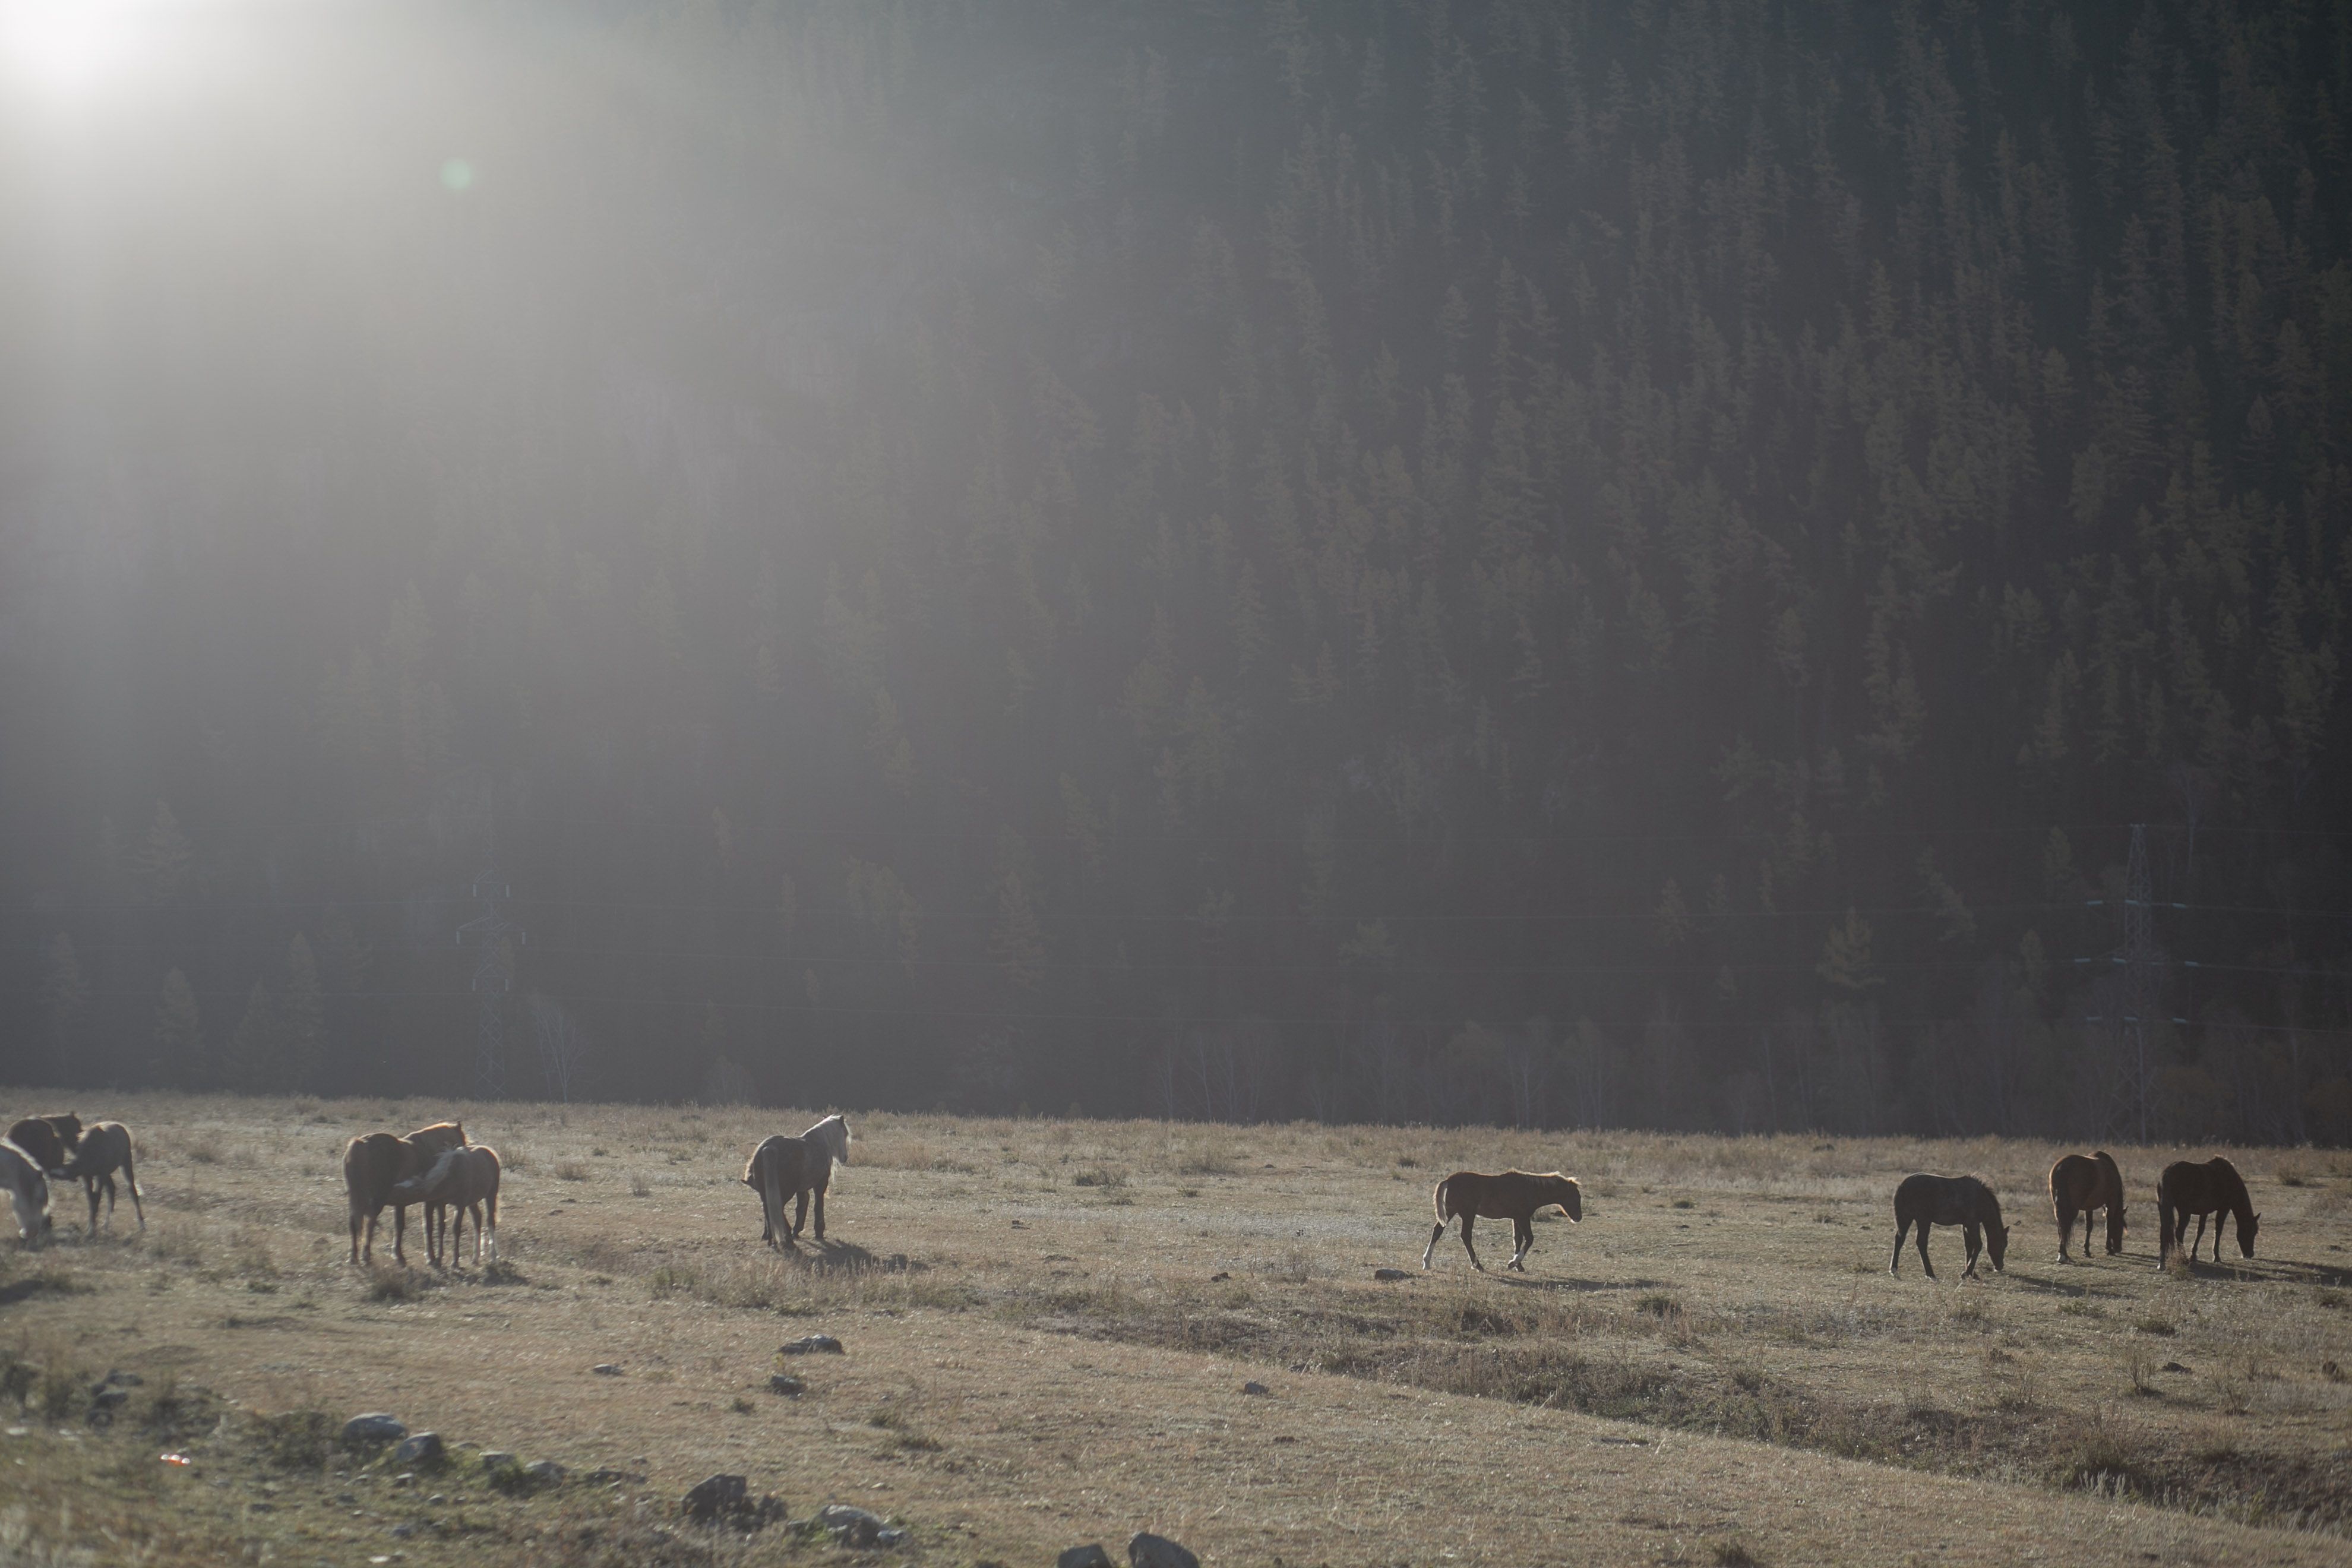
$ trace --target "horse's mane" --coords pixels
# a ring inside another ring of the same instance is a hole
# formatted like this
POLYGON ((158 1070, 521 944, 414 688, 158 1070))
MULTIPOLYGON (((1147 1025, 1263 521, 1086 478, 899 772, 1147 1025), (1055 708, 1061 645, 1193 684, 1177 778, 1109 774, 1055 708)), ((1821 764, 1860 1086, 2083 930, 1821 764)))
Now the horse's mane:
POLYGON ((801 1135, 803 1141, 824 1151, 833 1163, 846 1166, 851 1133, 845 1118, 838 1112, 827 1116, 808 1129, 801 1135))
POLYGON ((2223 1157, 2218 1156, 2206 1166, 2215 1184, 2217 1194, 2234 1215, 2244 1216, 2252 1215, 2252 1208, 2250 1192, 2242 1175, 2231 1163, 2223 1157))

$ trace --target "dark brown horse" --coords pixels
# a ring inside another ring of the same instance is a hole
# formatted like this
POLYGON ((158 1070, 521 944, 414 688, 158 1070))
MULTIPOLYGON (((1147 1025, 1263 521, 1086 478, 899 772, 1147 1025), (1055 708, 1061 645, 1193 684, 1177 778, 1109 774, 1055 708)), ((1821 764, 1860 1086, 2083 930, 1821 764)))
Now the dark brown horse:
POLYGON ((378 1217, 387 1205, 395 1212, 395 1260, 404 1263, 405 1206, 418 1199, 396 1200, 394 1186, 425 1171, 444 1150, 465 1146, 467 1141, 461 1123, 443 1121, 419 1130, 404 1138, 383 1131, 353 1138, 347 1146, 343 1163, 349 1205, 352 1263, 359 1263, 362 1257, 362 1230, 365 1230, 364 1256, 371 1261, 378 1217))
POLYGON ((1436 1222, 1424 1252, 1424 1269, 1430 1268, 1434 1247, 1451 1219, 1460 1216, 1462 1241, 1475 1268, 1485 1271, 1473 1245, 1473 1229, 1477 1217, 1507 1218, 1514 1222, 1515 1252, 1507 1266, 1524 1272, 1524 1258, 1534 1244, 1533 1215, 1540 1209, 1559 1205, 1573 1224, 1581 1222, 1580 1187, 1578 1182, 1557 1172, 1539 1174, 1512 1170, 1497 1173, 1458 1172, 1438 1183, 1432 1195, 1436 1222))
POLYGON ((77 1114, 34 1116, 19 1120, 8 1131, 5 1137, 41 1167, 46 1176, 62 1176, 67 1163, 76 1151, 81 1133, 81 1123, 77 1114))
POLYGON ((1936 1278, 1928 1254, 1928 1233, 1933 1225, 1958 1226, 1963 1229, 1969 1263, 1963 1277, 1978 1277, 1979 1254, 1988 1245, 1995 1271, 2002 1271, 2008 1234, 1997 1198, 1985 1184, 1972 1176, 1949 1177, 1918 1173, 1903 1180, 1894 1199, 1897 1228, 1889 1271, 1899 1278, 1899 1261, 1906 1235, 1916 1224, 1917 1231, 1916 1245, 1921 1262, 1930 1279, 1936 1278))
POLYGON ((2161 1233, 2158 1267, 2168 1262, 2171 1250, 2180 1243, 2189 1215, 2198 1217, 2197 1236, 2186 1247, 2193 1263, 2203 1237, 2207 1215, 2214 1216, 2214 1262, 2221 1260, 2221 1233, 2219 1215, 2225 1209, 2235 1217, 2238 1244, 2244 1258, 2252 1259, 2260 1215, 2252 1211, 2249 1192, 2240 1173, 2227 1158, 2217 1157, 2206 1163, 2175 1162, 2163 1171, 2158 1191, 2161 1233))
POLYGON ((2067 1261, 2073 1222, 2079 1213, 2084 1225, 2083 1247, 2086 1261, 2091 1254, 2091 1211, 2105 1208, 2106 1220, 2106 1253, 2111 1256, 2121 1254, 2126 1228, 2124 1184, 2118 1166, 2105 1151, 2098 1151, 2090 1155, 2069 1154, 2055 1162, 2047 1177, 2048 1189, 2059 1234, 2061 1262, 2067 1261))
POLYGON ((140 1228, 144 1229, 143 1205, 135 1175, 133 1140, 128 1129, 119 1121, 100 1121, 83 1131, 64 1172, 65 1177, 80 1181, 89 1204, 88 1233, 95 1233, 100 1191, 104 1190, 110 1226, 116 1204, 115 1171, 121 1171, 132 1197, 140 1228))

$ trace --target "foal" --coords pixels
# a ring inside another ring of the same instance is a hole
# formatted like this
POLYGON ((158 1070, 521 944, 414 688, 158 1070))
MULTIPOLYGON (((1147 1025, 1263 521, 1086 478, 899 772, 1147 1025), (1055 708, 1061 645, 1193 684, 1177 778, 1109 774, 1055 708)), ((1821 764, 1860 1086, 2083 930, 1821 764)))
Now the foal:
POLYGON ((1475 1268, 1486 1271, 1475 1252, 1472 1233, 1476 1217, 1510 1218, 1514 1224, 1515 1252, 1507 1267, 1524 1272, 1524 1258, 1534 1244, 1533 1216, 1538 1210, 1558 1205, 1572 1223, 1581 1223, 1580 1188, 1578 1182, 1559 1173, 1538 1174, 1513 1170, 1498 1173, 1459 1172, 1438 1183, 1432 1195, 1436 1221, 1424 1253, 1424 1270, 1431 1267, 1433 1249, 1451 1218, 1461 1217, 1461 1239, 1475 1268))
POLYGON ((447 1256, 453 1265, 461 1246, 466 1218, 471 1215, 476 1232, 476 1266, 482 1264, 486 1236, 490 1258, 497 1258, 498 1198, 502 1170, 498 1154, 488 1146, 471 1144, 445 1150, 427 1171, 394 1184, 390 1193, 393 1203, 418 1202, 425 1205, 428 1258, 436 1267, 441 1266, 445 1225, 455 1225, 448 1236, 447 1256), (447 1220, 447 1211, 455 1211, 454 1223, 447 1220), (487 1231, 484 1219, 485 1206, 488 1212, 487 1231))
POLYGON ((133 1199, 140 1229, 144 1229, 143 1205, 133 1166, 133 1140, 128 1129, 119 1121, 102 1121, 84 1131, 63 1174, 82 1184, 89 1205, 88 1233, 95 1233, 100 1189, 105 1193, 110 1226, 117 1202, 113 1172, 121 1170, 133 1199))

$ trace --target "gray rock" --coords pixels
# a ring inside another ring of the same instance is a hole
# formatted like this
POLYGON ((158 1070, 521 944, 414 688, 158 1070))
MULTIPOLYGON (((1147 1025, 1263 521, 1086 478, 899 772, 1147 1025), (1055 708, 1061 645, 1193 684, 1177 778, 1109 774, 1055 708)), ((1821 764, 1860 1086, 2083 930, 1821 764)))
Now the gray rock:
POLYGON ((546 1486, 561 1485, 566 1478, 566 1470, 560 1463, 543 1459, 524 1466, 520 1474, 534 1485, 546 1486))
POLYGON ((903 1527, 888 1527, 877 1532, 874 1541, 875 1547, 887 1549, 894 1549, 907 1544, 912 1539, 910 1531, 903 1527))
POLYGON ((1131 1538, 1128 1547, 1128 1555, 1130 1568, 1201 1568, 1195 1554, 1172 1541, 1149 1532, 1139 1532, 1131 1538))
POLYGON ((440 1465, 446 1459, 446 1447, 436 1432, 423 1431, 412 1434, 401 1442, 393 1454, 393 1463, 403 1465, 415 1465, 429 1468, 440 1465))
POLYGON ((816 1353, 843 1354, 844 1348, 840 1341, 833 1336, 819 1333, 810 1335, 781 1346, 779 1353, 788 1355, 816 1353))
POLYGON ((1099 1543, 1090 1543, 1067 1549, 1058 1555, 1055 1568, 1116 1568, 1113 1561, 1099 1543))
POLYGON ((2189 1369, 2177 1360, 2165 1363, 2161 1369, 2164 1373, 2187 1373, 2189 1369))
POLYGON ((520 1463, 514 1453, 504 1451, 484 1451, 479 1456, 480 1463, 486 1471, 495 1472, 515 1467, 520 1463))
POLYGON ((681 1502, 682 1511, 688 1520, 698 1523, 723 1522, 749 1510, 747 1479, 741 1475, 714 1474, 687 1491, 681 1502))
POLYGON ((803 1379, 788 1374, 778 1373, 772 1375, 769 1381, 771 1392, 789 1397, 798 1397, 805 1392, 805 1384, 803 1379))
POLYGON ((593 1366, 592 1370, 596 1375, 610 1376, 618 1376, 622 1374, 622 1367, 616 1363, 602 1363, 593 1366))
POLYGON ((1373 1279, 1378 1281, 1402 1281, 1411 1279, 1410 1274, 1405 1270, 1393 1268, 1378 1268, 1373 1272, 1373 1279))
POLYGON ((438 1506, 447 1503, 446 1494, 436 1493, 430 1495, 426 1500, 427 1506, 438 1506))
POLYGON ((1242 1387, 1241 1392, 1245 1395, 1260 1396, 1270 1395, 1271 1392, 1270 1388, 1262 1383, 1255 1381, 1247 1381, 1242 1387))
POLYGON ((416 1532, 416 1526, 412 1522, 403 1522, 393 1527, 391 1533, 396 1538, 404 1540, 414 1537, 416 1532))
POLYGON ((414 1486, 417 1479, 414 1472, 404 1472, 394 1478, 392 1484, 396 1489, 403 1489, 414 1486))
MULTIPOLYGON (((838 1544, 854 1549, 863 1549, 887 1543, 880 1539, 890 1529, 884 1519, 866 1510, 847 1505, 829 1504, 818 1510, 814 1520, 818 1528, 831 1533, 838 1544)), ((902 1531, 898 1539, 905 1539, 902 1531)))
POLYGON ((359 1415, 348 1421, 342 1430, 341 1440, 345 1446, 353 1447, 399 1442, 409 1435, 404 1423, 389 1414, 378 1412, 359 1415))

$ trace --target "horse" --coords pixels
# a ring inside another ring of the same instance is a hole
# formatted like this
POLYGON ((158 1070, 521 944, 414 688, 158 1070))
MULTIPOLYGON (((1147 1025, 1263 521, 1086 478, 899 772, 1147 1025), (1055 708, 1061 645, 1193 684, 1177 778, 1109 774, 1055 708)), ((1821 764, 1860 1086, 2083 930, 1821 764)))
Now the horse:
POLYGON ((117 1202, 113 1172, 121 1170, 133 1199, 140 1228, 144 1229, 143 1205, 133 1166, 133 1141, 129 1129, 120 1122, 102 1120, 84 1131, 63 1174, 82 1184, 89 1205, 88 1235, 95 1232, 100 1189, 105 1193, 110 1226, 117 1202))
POLYGON ((2061 1263, 2067 1261, 2073 1221, 2079 1213, 2084 1224, 2083 1248, 2086 1261, 2091 1254, 2091 1211, 2105 1208, 2106 1216, 2106 1253, 2111 1256, 2121 1254, 2126 1228, 2124 1184, 2117 1165, 2105 1151, 2098 1151, 2088 1156, 2069 1153, 2056 1162, 2048 1173, 2047 1184, 2059 1235, 2061 1263))
POLYGON ((1424 1252, 1423 1269, 1431 1268, 1434 1246, 1454 1216, 1461 1217, 1461 1239, 1475 1269, 1485 1272, 1473 1243, 1473 1228, 1478 1217, 1513 1220, 1516 1251, 1507 1267, 1524 1272, 1524 1258, 1534 1244, 1533 1217, 1538 1211, 1557 1205, 1572 1223, 1580 1223, 1582 1212, 1580 1183, 1559 1173, 1533 1173, 1512 1169, 1497 1174, 1459 1171, 1437 1184, 1432 1195, 1436 1222, 1424 1252))
POLYGON ((37 1160, 12 1140, 0 1139, 0 1187, 6 1188, 24 1246, 35 1247, 52 1231, 52 1222, 49 1211, 49 1189, 47 1176, 37 1160))
POLYGON ((354 1137, 347 1146, 343 1164, 349 1206, 352 1264, 362 1261, 362 1229, 365 1226, 365 1256, 370 1262, 380 1212, 389 1204, 395 1211, 395 1260, 404 1264, 404 1225, 407 1202, 395 1202, 391 1190, 397 1184, 425 1170, 443 1150, 465 1146, 467 1140, 461 1122, 440 1122, 420 1129, 404 1139, 384 1131, 354 1137))
POLYGON ((821 1246, 824 1238, 824 1205, 833 1165, 849 1163, 850 1130, 841 1114, 827 1116, 797 1138, 772 1134, 756 1148, 747 1163, 741 1181, 761 1194, 763 1208, 762 1243, 793 1247, 810 1217, 812 1195, 814 1203, 814 1237, 821 1246), (787 1221, 783 1211, 786 1202, 797 1198, 795 1215, 787 1221))
POLYGON ((39 1164, 45 1174, 61 1176, 77 1146, 82 1131, 78 1114, 68 1113, 61 1115, 33 1116, 19 1120, 9 1128, 5 1138, 39 1164))
POLYGON ((1898 1186, 1894 1204, 1897 1227, 1889 1273, 1899 1278, 1899 1263, 1906 1236, 1916 1224, 1917 1253, 1929 1279, 1936 1278, 1927 1251, 1929 1230, 1934 1224, 1963 1227, 1969 1262, 1963 1276, 1979 1278, 1977 1259, 1987 1243, 1995 1271, 2003 1271, 2007 1236, 1998 1199, 1986 1184, 1973 1176, 1948 1177, 1917 1173, 1906 1178, 1898 1186))
POLYGON ((502 1164, 493 1148, 470 1144, 444 1150, 428 1170, 394 1184, 390 1195, 394 1204, 411 1202, 425 1204, 428 1256, 436 1267, 441 1266, 442 1222, 446 1209, 457 1211, 448 1251, 452 1263, 462 1242, 465 1220, 470 1213, 476 1228, 476 1266, 482 1264, 486 1236, 490 1258, 497 1258, 497 1207, 502 1164))
POLYGON ((2198 1219, 2197 1237, 2187 1248, 2190 1262, 2195 1262, 2209 1215, 2214 1216, 2214 1262, 2221 1261, 2221 1232, 2219 1216, 2225 1208, 2235 1217, 2238 1244, 2244 1258, 2252 1260, 2261 1215, 2252 1211, 2249 1192, 2240 1173, 2227 1158, 2217 1157, 2202 1163, 2180 1161, 2165 1167, 2158 1189, 2160 1223, 2159 1268, 2165 1266, 2186 1228, 2187 1218, 2193 1214, 2198 1219))

